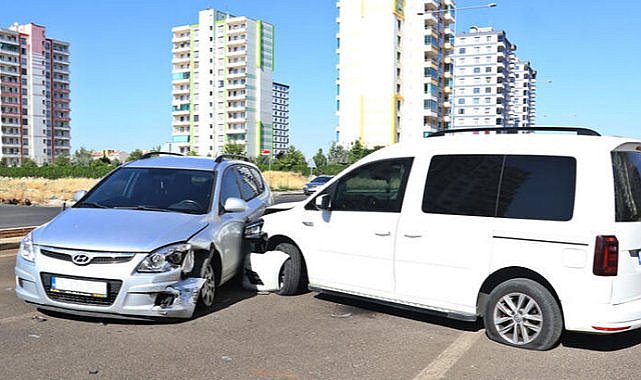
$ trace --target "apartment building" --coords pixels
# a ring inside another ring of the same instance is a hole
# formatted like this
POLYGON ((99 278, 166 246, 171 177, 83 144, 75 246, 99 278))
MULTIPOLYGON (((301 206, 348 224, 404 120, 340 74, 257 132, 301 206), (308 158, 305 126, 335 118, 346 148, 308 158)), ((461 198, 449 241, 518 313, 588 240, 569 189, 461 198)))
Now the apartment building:
POLYGON ((515 127, 526 127, 535 126, 536 102, 536 81, 537 71, 532 68, 530 62, 519 60, 517 57, 510 65, 510 118, 509 125, 515 127))
POLYGON ((504 31, 497 31, 490 27, 471 27, 468 31, 457 34, 455 42, 454 65, 453 128, 498 127, 526 127, 534 124, 534 107, 536 72, 528 62, 520 61, 515 52, 517 46, 509 41, 504 31))
POLYGON ((272 154, 275 155, 286 152, 289 147, 289 85, 274 82, 272 86, 273 110, 272 114, 273 128, 273 145, 272 154))
POLYGON ((244 144, 248 156, 258 156, 262 150, 272 149, 274 133, 272 118, 273 107, 272 95, 274 60, 274 26, 266 22, 211 9, 199 11, 197 24, 172 27, 172 144, 182 153, 193 151, 202 156, 214 156, 222 152, 227 143, 244 144))
POLYGON ((409 1, 363 1, 337 0, 338 18, 337 51, 338 55, 337 104, 338 125, 335 138, 341 145, 348 146, 358 139, 365 146, 388 145, 403 140, 421 139, 427 133, 449 127, 450 121, 452 66, 451 56, 454 42, 455 3, 451 0, 409 1))
POLYGON ((20 165, 27 157, 39 164, 54 161, 57 157, 70 154, 70 114, 69 43, 49 38, 46 34, 45 27, 31 23, 23 25, 14 24, 7 29, 0 29, 0 160, 10 166, 20 165))

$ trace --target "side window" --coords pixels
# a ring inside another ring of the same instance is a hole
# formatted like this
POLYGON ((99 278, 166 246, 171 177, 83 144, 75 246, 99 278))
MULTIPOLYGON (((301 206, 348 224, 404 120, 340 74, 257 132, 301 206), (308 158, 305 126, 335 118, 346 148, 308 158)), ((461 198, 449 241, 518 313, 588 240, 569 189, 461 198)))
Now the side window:
POLYGON ((437 155, 432 158, 428 172, 423 199, 422 211, 426 213, 447 214, 477 216, 494 216, 503 157, 502 155, 437 155))
POLYGON ((253 178, 254 176, 254 181, 258 184, 259 193, 263 193, 265 190, 265 185, 263 181, 263 177, 257 169, 253 168, 250 167, 249 169, 252 174, 253 178))
POLYGON ((402 204, 407 181, 413 160, 413 158, 401 158, 374 162, 360 167, 343 177, 337 182, 331 206, 331 211, 391 212, 400 212, 402 204))
POLYGON ((233 167, 238 172, 239 181, 242 197, 244 200, 248 201, 256 197, 261 193, 260 186, 249 167, 241 165, 238 165, 233 167))
POLYGON ((221 181, 220 204, 223 205, 227 199, 233 197, 242 199, 240 191, 238 184, 236 172, 233 167, 229 167, 224 173, 221 181))
POLYGON ((564 221, 572 219, 574 205, 576 170, 576 160, 572 157, 510 155, 506 157, 501 184, 496 217, 564 221))

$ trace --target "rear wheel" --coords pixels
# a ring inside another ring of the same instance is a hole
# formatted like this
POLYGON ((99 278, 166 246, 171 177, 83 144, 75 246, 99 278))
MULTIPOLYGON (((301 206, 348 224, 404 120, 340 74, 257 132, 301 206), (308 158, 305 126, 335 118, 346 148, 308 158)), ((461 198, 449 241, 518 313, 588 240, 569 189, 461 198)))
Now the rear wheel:
POLYGON ((279 276, 279 289, 278 294, 283 295, 293 295, 298 294, 303 291, 306 284, 306 278, 305 269, 303 263, 302 255, 297 247, 290 243, 279 243, 273 250, 285 252, 289 257, 282 266, 279 276))
POLYGON ((547 350, 556 345, 559 341, 563 326, 560 306, 547 288, 532 280, 520 278, 506 281, 497 286, 490 294, 485 308, 484 319, 486 334, 489 338, 502 344, 536 350, 547 350))

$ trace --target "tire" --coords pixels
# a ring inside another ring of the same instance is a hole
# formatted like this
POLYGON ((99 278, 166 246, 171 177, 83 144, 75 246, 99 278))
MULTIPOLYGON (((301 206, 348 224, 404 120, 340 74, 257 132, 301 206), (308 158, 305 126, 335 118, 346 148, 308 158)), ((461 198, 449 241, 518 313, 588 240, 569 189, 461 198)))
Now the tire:
POLYGON ((484 312, 484 325, 488 338, 497 342, 511 346, 541 351, 550 349, 558 343, 563 329, 562 315, 559 305, 548 289, 533 280, 521 278, 506 281, 497 286, 490 294, 484 312))
POLYGON ((306 275, 303 263, 302 255, 297 247, 290 243, 279 243, 273 250, 285 252, 289 257, 282 266, 279 276, 279 289, 277 293, 281 295, 295 295, 301 293, 306 285, 306 275))
POLYGON ((213 306, 217 287, 217 283, 216 272, 213 267, 211 257, 201 254, 195 258, 194 268, 190 274, 190 277, 195 277, 204 278, 205 282, 200 290, 197 302, 196 309, 200 310, 205 309, 209 309, 213 306))

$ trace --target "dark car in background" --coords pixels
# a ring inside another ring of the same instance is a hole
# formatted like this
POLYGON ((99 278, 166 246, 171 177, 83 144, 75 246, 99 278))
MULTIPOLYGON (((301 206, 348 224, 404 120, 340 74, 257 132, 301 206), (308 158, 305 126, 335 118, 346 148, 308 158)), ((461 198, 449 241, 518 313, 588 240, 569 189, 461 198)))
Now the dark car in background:
POLYGON ((333 178, 333 176, 325 175, 319 175, 309 182, 303 187, 303 190, 305 195, 309 195, 315 192, 318 188, 326 183, 333 178))

